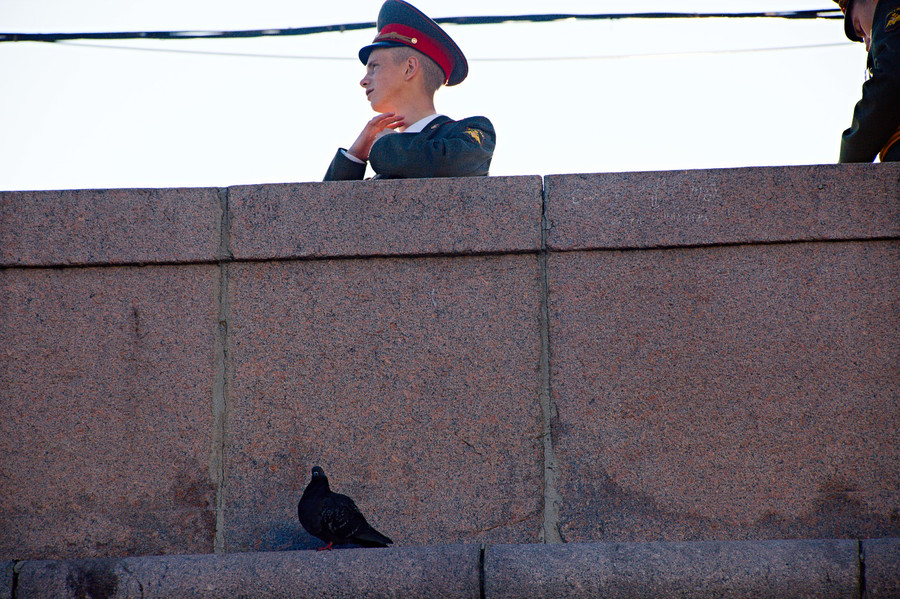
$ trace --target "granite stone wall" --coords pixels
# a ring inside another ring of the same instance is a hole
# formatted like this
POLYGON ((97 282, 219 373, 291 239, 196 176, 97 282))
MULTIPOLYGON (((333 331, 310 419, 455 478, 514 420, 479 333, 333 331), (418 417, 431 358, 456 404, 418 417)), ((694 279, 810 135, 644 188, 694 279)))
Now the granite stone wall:
POLYGON ((0 560, 71 559, 303 549, 320 545, 296 522, 296 504, 314 464, 324 467, 335 490, 352 495, 372 523, 402 546, 423 545, 898 537, 900 527, 900 165, 884 164, 462 179, 288 184, 207 189, 0 192, 0 560))
POLYGON ((325 552, 309 551, 247 552, 219 554, 17 562, 14 572, 0 570, 0 599, 76 599, 85 597, 134 598, 232 599, 301 597, 315 599, 407 597, 494 599, 574 599, 602 597, 629 599, 733 599, 790 597, 800 599, 890 599, 898 596, 900 538, 861 541, 833 539, 806 540, 532 544, 452 544, 381 549, 347 549, 325 552))

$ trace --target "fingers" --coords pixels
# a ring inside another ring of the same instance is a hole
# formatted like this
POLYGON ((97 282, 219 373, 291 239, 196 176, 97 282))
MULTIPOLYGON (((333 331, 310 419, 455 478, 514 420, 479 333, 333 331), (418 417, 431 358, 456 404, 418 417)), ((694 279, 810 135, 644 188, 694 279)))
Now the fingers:
POLYGON ((359 159, 364 161, 368 159, 369 151, 375 140, 382 134, 405 125, 403 116, 391 112, 375 115, 366 125, 355 142, 351 146, 348 150, 348 152, 359 159))
POLYGON ((378 114, 370 120, 367 126, 378 131, 385 129, 395 129, 404 125, 404 119, 403 115, 398 115, 392 112, 378 114))

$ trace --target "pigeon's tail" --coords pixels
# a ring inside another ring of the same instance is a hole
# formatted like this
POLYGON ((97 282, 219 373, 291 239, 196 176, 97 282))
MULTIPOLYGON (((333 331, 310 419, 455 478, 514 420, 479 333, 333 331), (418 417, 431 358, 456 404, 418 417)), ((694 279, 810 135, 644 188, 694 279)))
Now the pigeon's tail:
POLYGON ((354 536, 353 542, 367 548, 384 547, 393 544, 393 541, 388 537, 380 533, 370 526, 368 529, 360 532, 354 536))

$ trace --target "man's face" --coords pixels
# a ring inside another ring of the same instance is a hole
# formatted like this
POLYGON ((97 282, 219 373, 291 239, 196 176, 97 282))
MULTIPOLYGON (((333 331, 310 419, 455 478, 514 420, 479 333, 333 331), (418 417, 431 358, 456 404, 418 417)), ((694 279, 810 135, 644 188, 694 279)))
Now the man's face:
POLYGON ((378 113, 391 112, 395 111, 397 101, 402 93, 402 89, 406 67, 405 61, 397 61, 392 52, 395 48, 381 48, 371 51, 366 66, 366 75, 359 83, 366 91, 366 95, 373 110, 378 113))
POLYGON ((873 25, 875 8, 877 4, 877 0, 852 0, 849 8, 849 12, 847 16, 851 21, 858 36, 864 41, 867 51, 870 49, 871 41, 871 36, 873 25))

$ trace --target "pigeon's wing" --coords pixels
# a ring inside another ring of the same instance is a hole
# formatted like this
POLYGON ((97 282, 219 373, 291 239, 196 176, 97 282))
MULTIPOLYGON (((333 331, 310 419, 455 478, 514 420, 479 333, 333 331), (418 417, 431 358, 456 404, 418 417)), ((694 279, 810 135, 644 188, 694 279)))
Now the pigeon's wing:
POLYGON ((357 531, 368 526, 365 519, 351 498, 337 493, 332 493, 322 502, 321 519, 323 528, 327 531, 336 539, 348 540, 354 536, 357 531))
POLYGON ((379 532, 367 524, 363 528, 356 533, 353 540, 364 547, 385 547, 394 543, 389 537, 388 537, 379 532))

